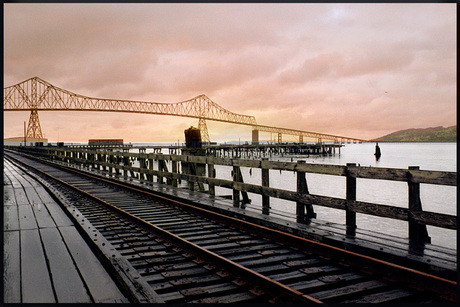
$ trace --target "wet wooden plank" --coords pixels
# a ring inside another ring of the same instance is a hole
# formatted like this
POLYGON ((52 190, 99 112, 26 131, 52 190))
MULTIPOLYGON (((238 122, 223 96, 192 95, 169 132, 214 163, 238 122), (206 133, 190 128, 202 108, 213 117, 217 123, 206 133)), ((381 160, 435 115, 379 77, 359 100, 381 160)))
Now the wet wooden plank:
POLYGON ((124 302, 128 303, 128 301, 118 288, 110 276, 74 227, 59 227, 61 233, 65 241, 88 288, 95 303, 124 302))
POLYGON ((21 184, 20 183, 15 177, 16 172, 15 171, 12 167, 8 167, 8 169, 5 169, 5 173, 4 173, 7 177, 9 182, 13 188, 22 188, 21 184))
POLYGON ((19 222, 18 207, 16 206, 4 205, 3 210, 4 210, 3 215, 4 218, 3 223, 3 227, 4 231, 13 230, 19 230, 19 222))
POLYGON ((367 295, 355 300, 351 300, 343 302, 344 303, 382 303, 397 302, 397 300, 403 299, 407 297, 411 296, 414 294, 406 290, 396 289, 395 290, 391 290, 384 292, 371 294, 367 295))
POLYGON ((305 281, 299 281, 292 283, 287 283, 287 285, 295 289, 305 293, 307 292, 320 291, 325 290, 324 287, 329 288, 334 287, 334 283, 339 282, 352 281, 364 278, 362 274, 352 273, 344 273, 346 274, 329 275, 325 275, 311 280, 305 281))
POLYGON ((56 296, 59 303, 91 303, 91 299, 88 294, 86 289, 79 275, 76 267, 57 228, 43 228, 45 229, 40 229, 46 254, 49 261, 50 271, 52 275, 53 282, 56 292, 56 296))
POLYGON ((13 187, 10 185, 4 185, 3 188, 4 193, 3 194, 3 202, 4 206, 17 206, 15 198, 14 191, 13 187))
POLYGON ((35 215, 35 218, 37 223, 40 228, 55 227, 56 227, 56 225, 44 204, 40 203, 36 203, 31 206, 35 215))
POLYGON ((310 295, 320 300, 330 300, 334 299, 336 300, 340 298, 343 300, 344 297, 375 289, 382 288, 387 286, 387 284, 381 281, 375 280, 370 280, 372 281, 367 281, 355 284, 349 285, 339 288, 335 288, 330 290, 322 291, 314 293, 310 293, 310 295))
POLYGON ((43 205, 47 208, 55 223, 58 227, 65 226, 69 226, 73 225, 73 223, 70 219, 56 202, 52 201, 53 202, 47 202, 43 205))
POLYGON ((38 203, 42 203, 42 201, 38 194, 37 193, 34 187, 30 185, 30 184, 28 181, 24 180, 23 182, 24 190, 26 194, 30 204, 34 205, 38 203))
POLYGON ((4 238, 3 249, 4 247, 3 262, 4 268, 3 272, 4 292, 4 303, 21 303, 21 296, 20 291, 21 287, 20 274, 20 231, 4 231, 3 238, 4 238))
POLYGON ((41 242, 38 230, 36 229, 31 230, 22 230, 20 235, 21 245, 21 267, 22 277, 21 282, 23 303, 56 303, 53 291, 52 284, 41 242))
POLYGON ((251 260, 237 262, 241 265, 250 267, 257 266, 264 264, 268 265, 272 263, 275 264, 278 262, 289 261, 305 258, 303 254, 299 253, 300 254, 285 254, 270 256, 264 256, 264 257, 251 260))
POLYGON ((21 185, 21 187, 15 187, 14 189, 14 193, 17 205, 24 205, 29 204, 29 201, 24 190, 21 185))
POLYGON ((225 282, 223 283, 218 283, 211 285, 191 288, 180 290, 180 293, 184 295, 189 299, 192 299, 196 297, 200 297, 219 296, 224 297, 231 292, 238 292, 239 288, 237 285, 230 283, 225 282))
POLYGON ((23 230, 31 229, 35 229, 37 228, 37 224, 33 211, 32 207, 28 204, 24 205, 20 205, 18 206, 19 220, 20 229, 23 230))
MULTIPOLYGON (((171 291, 175 287, 182 287, 187 288, 193 286, 197 287, 203 285, 207 285, 221 281, 223 279, 219 276, 215 275, 205 275, 207 276, 188 277, 171 280, 166 282, 162 279, 158 280, 161 282, 154 283, 153 280, 149 282, 152 288, 160 294, 171 291)), ((145 275, 148 277, 150 275, 145 275)), ((148 272, 144 273, 148 274, 148 272)))
MULTIPOLYGON (((219 303, 247 303, 252 300, 256 300, 257 296, 255 294, 248 292, 244 292, 242 293, 228 294, 223 297, 211 297, 200 299, 194 300, 189 302, 187 302, 191 304, 198 303, 214 304, 219 303)), ((255 304, 258 301, 254 301, 255 304)))
POLYGON ((52 203, 56 201, 54 199, 48 192, 40 183, 36 182, 37 183, 32 185, 34 186, 37 194, 43 203, 48 203, 48 202, 52 203))

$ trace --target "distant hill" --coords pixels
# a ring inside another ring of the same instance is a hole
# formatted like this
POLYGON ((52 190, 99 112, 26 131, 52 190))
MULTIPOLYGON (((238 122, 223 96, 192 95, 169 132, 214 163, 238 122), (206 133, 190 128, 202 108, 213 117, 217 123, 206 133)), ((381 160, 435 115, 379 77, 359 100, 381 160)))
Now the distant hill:
POLYGON ((453 126, 445 128, 441 126, 438 127, 433 127, 422 129, 410 129, 398 131, 379 138, 374 141, 389 142, 457 142, 457 126, 453 126))

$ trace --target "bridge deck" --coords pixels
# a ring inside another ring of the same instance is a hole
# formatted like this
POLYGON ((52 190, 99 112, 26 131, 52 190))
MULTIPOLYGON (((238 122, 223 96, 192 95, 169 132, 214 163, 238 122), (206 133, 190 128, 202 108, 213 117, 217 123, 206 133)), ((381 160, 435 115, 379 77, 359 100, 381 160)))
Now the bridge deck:
POLYGON ((40 184, 17 168, 8 163, 4 159, 4 224, 3 228, 4 246, 4 303, 127 303, 129 302, 120 291, 71 221, 60 207, 40 184))

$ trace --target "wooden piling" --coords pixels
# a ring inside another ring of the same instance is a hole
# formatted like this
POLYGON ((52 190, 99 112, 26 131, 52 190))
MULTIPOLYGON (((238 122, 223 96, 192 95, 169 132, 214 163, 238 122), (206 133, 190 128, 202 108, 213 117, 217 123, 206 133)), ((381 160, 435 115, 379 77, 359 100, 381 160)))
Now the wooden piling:
MULTIPOLYGON (((238 189, 233 188, 233 206, 239 208, 240 200, 240 193, 238 189)), ((233 166, 232 176, 233 178, 233 182, 239 182, 239 166, 233 166)))
MULTIPOLYGON (((356 167, 356 163, 347 163, 346 168, 346 200, 356 201, 356 177, 351 176, 350 171, 349 173, 349 168, 353 168, 356 167)), ((351 236, 355 236, 357 227, 356 222, 356 212, 349 210, 347 204, 346 213, 346 225, 347 227, 346 234, 351 236)))
POLYGON ((408 179, 408 187, 409 209, 408 217, 409 239, 412 241, 417 242, 430 243, 431 239, 428 235, 427 228, 425 224, 420 223, 414 219, 414 214, 418 212, 422 212, 422 206, 420 196, 420 183, 415 182, 411 181, 412 177, 410 170, 419 170, 419 166, 409 166, 408 179))
MULTIPOLYGON (((263 158, 261 164, 261 173, 262 179, 261 177, 262 186, 265 187, 269 187, 269 168, 264 168, 264 161, 268 161, 268 158, 263 158)), ((262 193, 262 213, 268 215, 269 215, 270 209, 270 197, 264 193, 262 193)))
MULTIPOLYGON (((315 218, 316 214, 314 212, 312 204, 305 204, 301 202, 296 202, 296 214, 298 223, 308 223, 310 218, 315 218)), ((303 171, 297 171, 297 191, 300 195, 309 194, 306 178, 306 173, 303 171)), ((296 162, 302 164, 306 162, 302 160, 296 162)))
MULTIPOLYGON (((213 164, 208 164, 208 177, 211 178, 216 178, 216 172, 213 164)), ((213 183, 209 183, 209 194, 214 196, 215 194, 215 185, 213 183)))

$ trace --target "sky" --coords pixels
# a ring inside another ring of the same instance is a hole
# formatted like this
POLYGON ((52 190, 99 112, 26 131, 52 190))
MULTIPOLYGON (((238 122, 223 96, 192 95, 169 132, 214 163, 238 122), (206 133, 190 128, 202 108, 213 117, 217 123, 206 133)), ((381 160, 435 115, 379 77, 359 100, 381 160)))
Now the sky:
MULTIPOLYGON (((417 4, 284 4, 280 3, 252 4, 239 3, 195 4, 152 3, 136 4, 107 3, 101 4, 60 4, 4 3, 4 88, 36 76, 58 87, 90 97, 157 102, 175 103, 203 94, 219 105, 232 112, 255 116, 258 124, 364 139, 373 139, 402 129, 456 125, 457 60, 456 4, 435 3, 417 4)), ((85 142, 93 138, 122 138, 126 142, 184 142, 184 129, 198 125, 198 120, 171 116, 101 112, 39 111, 42 132, 49 141, 85 142)), ((207 121, 211 141, 251 141, 251 127, 207 121)), ((22 136, 24 124, 29 118, 30 112, 4 111, 4 137, 22 136)), ((276 135, 260 132, 260 140, 274 139, 276 135)), ((283 141, 298 141, 298 137, 283 135, 283 141)))

